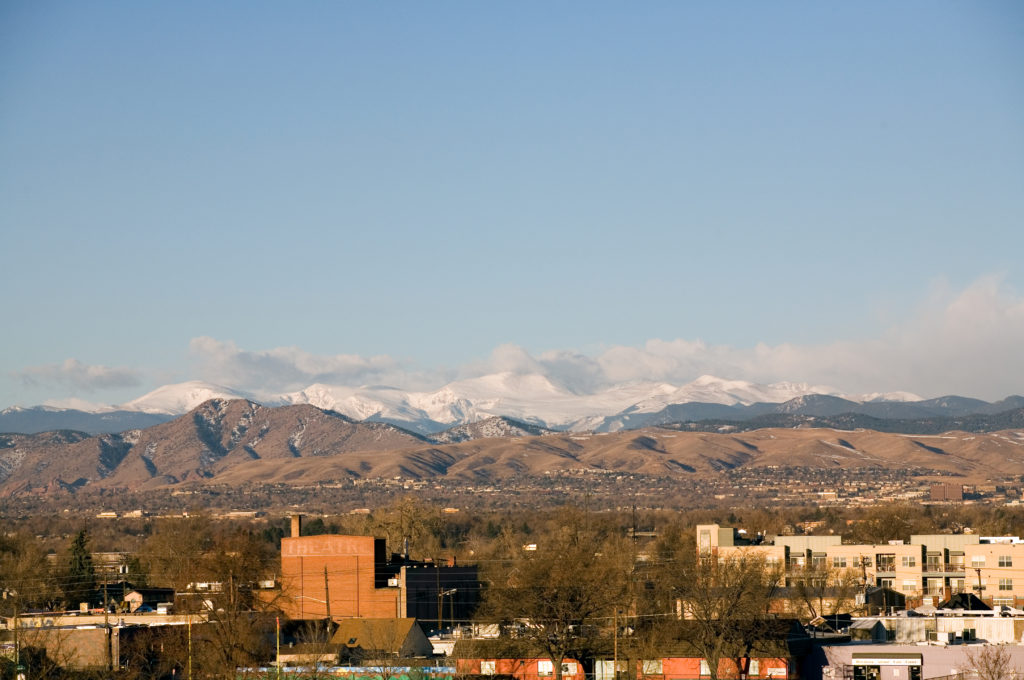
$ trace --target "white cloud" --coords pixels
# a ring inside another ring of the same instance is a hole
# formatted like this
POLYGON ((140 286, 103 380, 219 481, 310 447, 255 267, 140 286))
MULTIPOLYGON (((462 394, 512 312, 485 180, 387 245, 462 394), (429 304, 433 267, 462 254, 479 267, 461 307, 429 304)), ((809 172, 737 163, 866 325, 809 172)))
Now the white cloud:
POLYGON ((241 349, 232 341, 221 341, 207 337, 197 337, 190 342, 190 351, 198 361, 200 373, 205 380, 255 392, 269 394, 300 389, 315 383, 321 383, 356 386, 371 384, 405 384, 423 382, 423 377, 414 371, 408 370, 397 360, 384 355, 369 357, 345 354, 323 356, 314 354, 296 347, 286 347, 255 351, 241 349))
POLYGON ((25 386, 32 387, 55 385, 69 385, 77 389, 90 392, 103 389, 134 387, 141 384, 139 371, 123 367, 109 367, 101 365, 87 365, 74 358, 70 358, 61 363, 29 367, 15 373, 25 386))
POLYGON ((649 341, 643 348, 615 347, 597 357, 606 377, 613 382, 644 379, 661 379, 671 382, 688 381, 702 374, 767 383, 785 380, 832 385, 847 393, 906 390, 933 397, 951 393, 994 399, 1024 391, 1024 299, 1010 291, 998 277, 985 277, 959 293, 938 288, 920 310, 875 338, 858 341, 842 340, 820 345, 758 344, 751 348, 707 345, 699 341, 649 341))
POLYGON ((500 345, 488 358, 446 371, 423 371, 387 356, 317 355, 292 347, 250 352, 228 342, 202 337, 190 342, 205 379, 253 391, 269 392, 298 389, 315 382, 349 385, 386 384, 407 389, 435 389, 453 377, 472 377, 494 372, 539 373, 581 394, 624 382, 655 381, 683 384, 705 374, 764 383, 792 381, 832 386, 848 394, 905 390, 927 397, 953 393, 995 400, 1024 390, 1024 299, 1007 288, 999 277, 985 277, 960 292, 938 287, 921 308, 877 337, 864 340, 839 340, 821 345, 757 344, 748 348, 708 344, 698 339, 650 340, 641 347, 614 346, 592 356, 569 350, 552 350, 535 356, 515 344, 500 345))

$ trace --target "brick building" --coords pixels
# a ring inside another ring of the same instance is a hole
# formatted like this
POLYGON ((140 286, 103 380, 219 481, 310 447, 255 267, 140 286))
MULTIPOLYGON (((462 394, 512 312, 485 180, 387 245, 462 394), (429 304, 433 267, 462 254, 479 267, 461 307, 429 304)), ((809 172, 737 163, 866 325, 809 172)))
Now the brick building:
POLYGON ((962 484, 942 483, 934 483, 930 489, 930 500, 934 502, 959 502, 964 500, 964 488, 962 484))
POLYGON ((431 631, 469 621, 478 602, 480 585, 476 566, 458 566, 452 561, 445 565, 411 560, 404 556, 388 554, 385 539, 366 536, 327 535, 301 536, 301 517, 295 516, 292 522, 292 536, 282 539, 280 589, 276 604, 292 619, 315 619, 329 617, 335 620, 350 618, 416 618, 426 630, 431 631))

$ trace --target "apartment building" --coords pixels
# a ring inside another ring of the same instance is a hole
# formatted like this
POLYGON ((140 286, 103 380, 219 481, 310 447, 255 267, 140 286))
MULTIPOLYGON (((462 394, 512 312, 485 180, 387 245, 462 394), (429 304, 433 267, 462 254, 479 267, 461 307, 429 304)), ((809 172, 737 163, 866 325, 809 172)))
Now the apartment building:
POLYGON ((787 582, 806 577, 808 571, 827 573, 829 578, 859 578, 861 584, 887 587, 902 593, 913 602, 918 599, 924 604, 936 604, 958 592, 973 592, 990 605, 1015 607, 1024 605, 1024 541, 1017 537, 982 537, 970 534, 942 534, 912 535, 909 542, 895 541, 884 544, 845 544, 841 536, 750 536, 740 530, 712 524, 697 526, 697 545, 699 554, 727 557, 755 553, 761 555, 768 563, 784 566, 787 582))

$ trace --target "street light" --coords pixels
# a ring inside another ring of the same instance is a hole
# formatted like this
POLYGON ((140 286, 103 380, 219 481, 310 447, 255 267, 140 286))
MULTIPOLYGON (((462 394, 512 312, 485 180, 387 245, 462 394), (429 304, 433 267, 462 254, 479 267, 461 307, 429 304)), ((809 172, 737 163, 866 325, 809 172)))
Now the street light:
MULTIPOLYGON (((438 592, 438 633, 443 627, 443 596, 452 596, 457 592, 457 588, 452 588, 438 592)), ((454 604, 453 599, 450 600, 451 606, 451 624, 454 625, 454 604)))

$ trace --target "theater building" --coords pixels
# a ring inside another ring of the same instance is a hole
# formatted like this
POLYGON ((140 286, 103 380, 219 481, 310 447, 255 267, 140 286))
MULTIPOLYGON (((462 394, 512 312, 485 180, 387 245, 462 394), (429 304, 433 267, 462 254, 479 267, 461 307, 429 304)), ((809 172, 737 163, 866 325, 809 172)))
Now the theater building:
POLYGON ((280 589, 274 594, 276 606, 292 619, 415 618, 427 632, 469 622, 479 599, 478 573, 476 566, 457 566, 453 560, 442 563, 410 560, 407 556, 388 553, 385 539, 366 536, 336 535, 301 536, 301 516, 293 516, 292 535, 282 539, 280 589))

